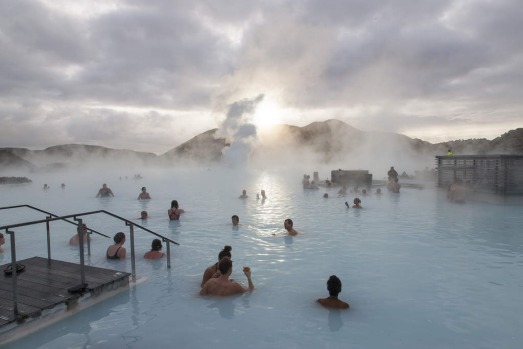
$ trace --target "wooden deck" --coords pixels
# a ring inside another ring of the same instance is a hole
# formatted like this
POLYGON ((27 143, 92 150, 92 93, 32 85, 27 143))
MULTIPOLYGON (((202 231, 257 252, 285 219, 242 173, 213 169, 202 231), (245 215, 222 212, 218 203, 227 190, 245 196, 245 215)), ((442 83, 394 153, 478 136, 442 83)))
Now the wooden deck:
POLYGON ((66 312, 76 307, 79 302, 87 298, 92 298, 116 290, 121 287, 128 287, 130 273, 89 266, 85 266, 85 281, 87 286, 83 292, 75 293, 68 292, 68 289, 81 284, 80 271, 80 265, 78 264, 55 260, 48 262, 47 258, 33 257, 17 262, 25 265, 25 270, 17 275, 18 319, 15 315, 13 309, 12 276, 5 275, 4 270, 9 264, 0 266, 0 343, 4 333, 29 320, 42 317, 47 311, 51 312, 55 307, 59 311, 66 312))

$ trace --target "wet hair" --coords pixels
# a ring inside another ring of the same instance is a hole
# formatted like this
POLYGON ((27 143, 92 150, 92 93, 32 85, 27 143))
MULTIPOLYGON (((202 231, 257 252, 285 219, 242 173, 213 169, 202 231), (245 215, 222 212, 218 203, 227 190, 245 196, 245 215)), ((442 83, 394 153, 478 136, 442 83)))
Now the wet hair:
POLYGON ((355 198, 353 202, 355 203, 353 204, 357 204, 361 203, 361 200, 359 198, 355 198))
POLYGON ((327 288, 329 292, 329 295, 332 296, 337 297, 340 292, 341 292, 342 286, 341 280, 335 275, 331 275, 333 276, 330 276, 327 282, 327 288))
POLYGON ((173 207, 177 209, 178 209, 179 205, 177 201, 178 200, 172 200, 171 203, 171 208, 173 208, 173 207))
POLYGON ((115 234, 113 240, 114 238, 114 242, 117 244, 121 243, 125 238, 125 234, 123 232, 119 232, 115 234))
POLYGON ((141 211, 141 218, 147 218, 148 216, 148 215, 147 211, 141 211))
POLYGON ((232 257, 231 253, 232 247, 227 245, 225 246, 224 246, 223 250, 219 252, 218 259, 220 260, 224 258, 222 257, 227 257, 231 258, 232 257))
POLYGON ((154 251, 160 251, 162 248, 162 244, 160 239, 154 239, 151 244, 151 250, 154 251))
POLYGON ((239 222, 239 217, 237 215, 233 215, 231 218, 233 220, 237 220, 235 221, 239 222))
POLYGON ((293 226, 293 222, 292 219, 288 218, 289 219, 285 219, 284 223, 288 223, 291 227, 293 226))
POLYGON ((218 269, 222 275, 226 275, 228 272, 232 267, 232 262, 230 259, 226 258, 221 260, 220 261, 218 264, 218 269))
POLYGON ((146 191, 146 187, 142 187, 141 189, 142 191, 146 191))

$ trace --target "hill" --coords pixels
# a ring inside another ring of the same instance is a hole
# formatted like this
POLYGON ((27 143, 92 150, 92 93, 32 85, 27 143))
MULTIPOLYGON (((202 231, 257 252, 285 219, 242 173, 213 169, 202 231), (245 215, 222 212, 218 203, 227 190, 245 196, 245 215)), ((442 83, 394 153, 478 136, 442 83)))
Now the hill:
MULTIPOLYGON (((359 130, 339 120, 332 119, 299 127, 291 125, 279 125, 269 133, 259 133, 257 140, 246 149, 250 160, 268 164, 277 162, 289 164, 293 161, 299 163, 329 164, 335 167, 371 168, 376 164, 382 167, 386 164, 399 164, 408 169, 410 165, 419 167, 433 167, 435 155, 445 154, 450 147, 455 154, 523 154, 523 128, 512 130, 491 141, 483 139, 458 140, 434 144, 418 139, 413 139, 400 134, 385 132, 367 132, 359 130)), ((50 171, 68 168, 79 164, 102 163, 114 165, 123 164, 157 165, 170 166, 189 161, 203 163, 215 162, 221 160, 224 149, 231 146, 232 141, 217 137, 218 129, 211 129, 196 136, 161 155, 124 149, 113 149, 100 146, 75 144, 57 145, 41 150, 31 150, 24 148, 0 148, 0 161, 1 169, 15 169, 31 171, 50 171)))

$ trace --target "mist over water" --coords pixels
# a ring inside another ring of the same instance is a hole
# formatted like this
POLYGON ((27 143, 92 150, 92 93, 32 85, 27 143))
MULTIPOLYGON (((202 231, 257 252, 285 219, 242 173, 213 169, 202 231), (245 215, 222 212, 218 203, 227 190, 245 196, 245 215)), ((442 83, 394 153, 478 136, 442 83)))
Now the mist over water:
MULTIPOLYGON (((137 265, 140 282, 128 291, 14 344, 16 348, 112 347, 179 346, 199 348, 208 347, 211 339, 200 334, 212 331, 213 344, 241 347, 250 342, 256 348, 277 347, 445 348, 452 347, 468 348, 487 347, 519 348, 522 306, 519 300, 522 289, 523 237, 519 233, 523 215, 522 207, 474 203, 449 206, 444 193, 428 185, 422 190, 402 187, 401 193, 361 197, 363 210, 347 209, 344 204, 355 196, 337 197, 337 188, 304 191, 301 186, 302 175, 318 170, 320 178, 330 177, 331 165, 312 167, 297 163, 264 168, 250 163, 239 168, 227 165, 148 169, 138 165, 118 168, 96 167, 73 171, 31 175, 33 184, 0 186, 0 206, 28 203, 60 215, 102 209, 115 213, 179 242, 180 246, 173 247, 172 270, 167 270, 165 261, 147 262, 140 258, 150 247, 151 237, 136 228, 137 265), (251 266, 256 289, 252 294, 224 299, 196 297, 204 269, 216 261, 217 255, 224 245, 231 245, 234 263, 233 279, 245 284, 241 266, 251 266), (340 298, 352 304, 349 312, 331 312, 316 305, 314 299, 327 296, 325 282, 332 273, 338 275, 344 284, 340 298), (166 210, 175 198, 186 211, 179 222, 169 222, 166 210), (282 237, 284 218, 292 218, 300 234, 295 238, 282 237), (94 198, 103 182, 116 194, 114 198, 94 198), (143 185, 153 198, 148 201, 136 200, 143 185), (230 224, 230 216, 239 214, 241 227, 235 229, 230 224), (141 210, 147 210, 150 217, 145 223, 137 219, 141 210), (264 188, 268 200, 256 200, 256 194, 264 188), (248 200, 237 199, 243 189, 247 190, 248 200), (52 188, 44 192, 43 184, 52 188), (133 179, 139 173, 143 179, 133 179)), ((18 258, 45 256, 45 225, 16 229, 18 258)), ((53 259, 78 261, 78 251, 66 245, 76 228, 65 223, 51 224, 53 259)), ((113 262, 105 260, 105 250, 112 240, 94 235, 89 264, 101 267, 130 271, 130 260, 113 262)), ((87 225, 112 237, 118 231, 129 232, 122 223, 103 216, 86 216, 87 225)), ((21 209, 0 212, 0 223, 5 224, 43 218, 41 213, 21 209)), ((0 257, 2 265, 11 259, 7 250, 0 257)))

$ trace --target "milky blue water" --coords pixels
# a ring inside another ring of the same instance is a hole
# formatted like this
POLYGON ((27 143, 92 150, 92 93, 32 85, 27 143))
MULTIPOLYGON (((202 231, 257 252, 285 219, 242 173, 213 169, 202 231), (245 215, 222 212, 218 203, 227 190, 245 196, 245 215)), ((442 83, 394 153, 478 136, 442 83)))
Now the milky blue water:
MULTIPOLYGON (((30 175, 34 182, 29 185, 0 186, 0 206, 30 204, 60 215, 104 209, 127 218, 138 218, 141 210, 147 210, 151 218, 143 225, 178 242, 180 246, 173 247, 172 268, 168 270, 165 261, 145 261, 140 257, 149 249, 152 237, 137 228, 136 237, 138 282, 125 292, 6 346, 14 348, 206 348, 210 347, 254 348, 520 348, 523 338, 520 330, 523 326, 523 206, 484 202, 453 205, 446 201, 445 194, 429 184, 423 189, 403 188, 399 194, 361 196, 363 210, 346 209, 344 202, 353 200, 354 194, 338 199, 335 188, 305 191, 301 188, 302 172, 220 170, 212 168, 155 172, 144 170, 68 174, 30 175), (241 267, 249 264, 256 289, 252 293, 223 299, 197 296, 203 271, 217 260, 218 253, 226 244, 231 245, 234 264, 233 278, 247 285, 241 267), (351 304, 349 311, 326 310, 315 303, 316 298, 328 296, 325 283, 333 273, 344 282, 340 298, 351 304), (179 222, 171 222, 166 218, 171 199, 177 199, 186 211, 179 222), (300 235, 293 238, 283 237, 283 220, 291 217, 300 235), (105 181, 117 196, 109 199, 95 199, 95 194, 105 181), (142 186, 146 186, 152 197, 148 203, 136 200, 142 186), (230 216, 239 214, 241 226, 235 230, 230 224, 230 216), (256 200, 256 195, 263 188, 267 193, 267 201, 256 200), (246 200, 237 199, 243 188, 250 197, 246 200), (145 178, 138 181, 131 177, 138 172, 145 178), (49 191, 42 191, 44 182, 52 186, 49 191), (58 187, 63 181, 67 186, 64 191, 58 187), (329 199, 322 198, 324 191, 329 193, 329 199)), ((45 225, 16 228, 18 257, 46 256, 45 225)), ((67 245, 76 228, 63 222, 52 223, 52 254, 54 259, 78 261, 78 250, 67 245)), ((131 261, 106 261, 105 252, 111 240, 94 235, 88 264, 131 272, 131 261)), ((112 237, 117 231, 129 232, 122 222, 100 215, 84 217, 87 225, 112 237)), ((26 209, 0 211, 0 225, 44 218, 42 214, 26 209)), ((10 261, 8 237, 4 253, 0 255, 0 265, 10 261)), ((327 171, 320 171, 321 179, 330 176, 327 171)))

